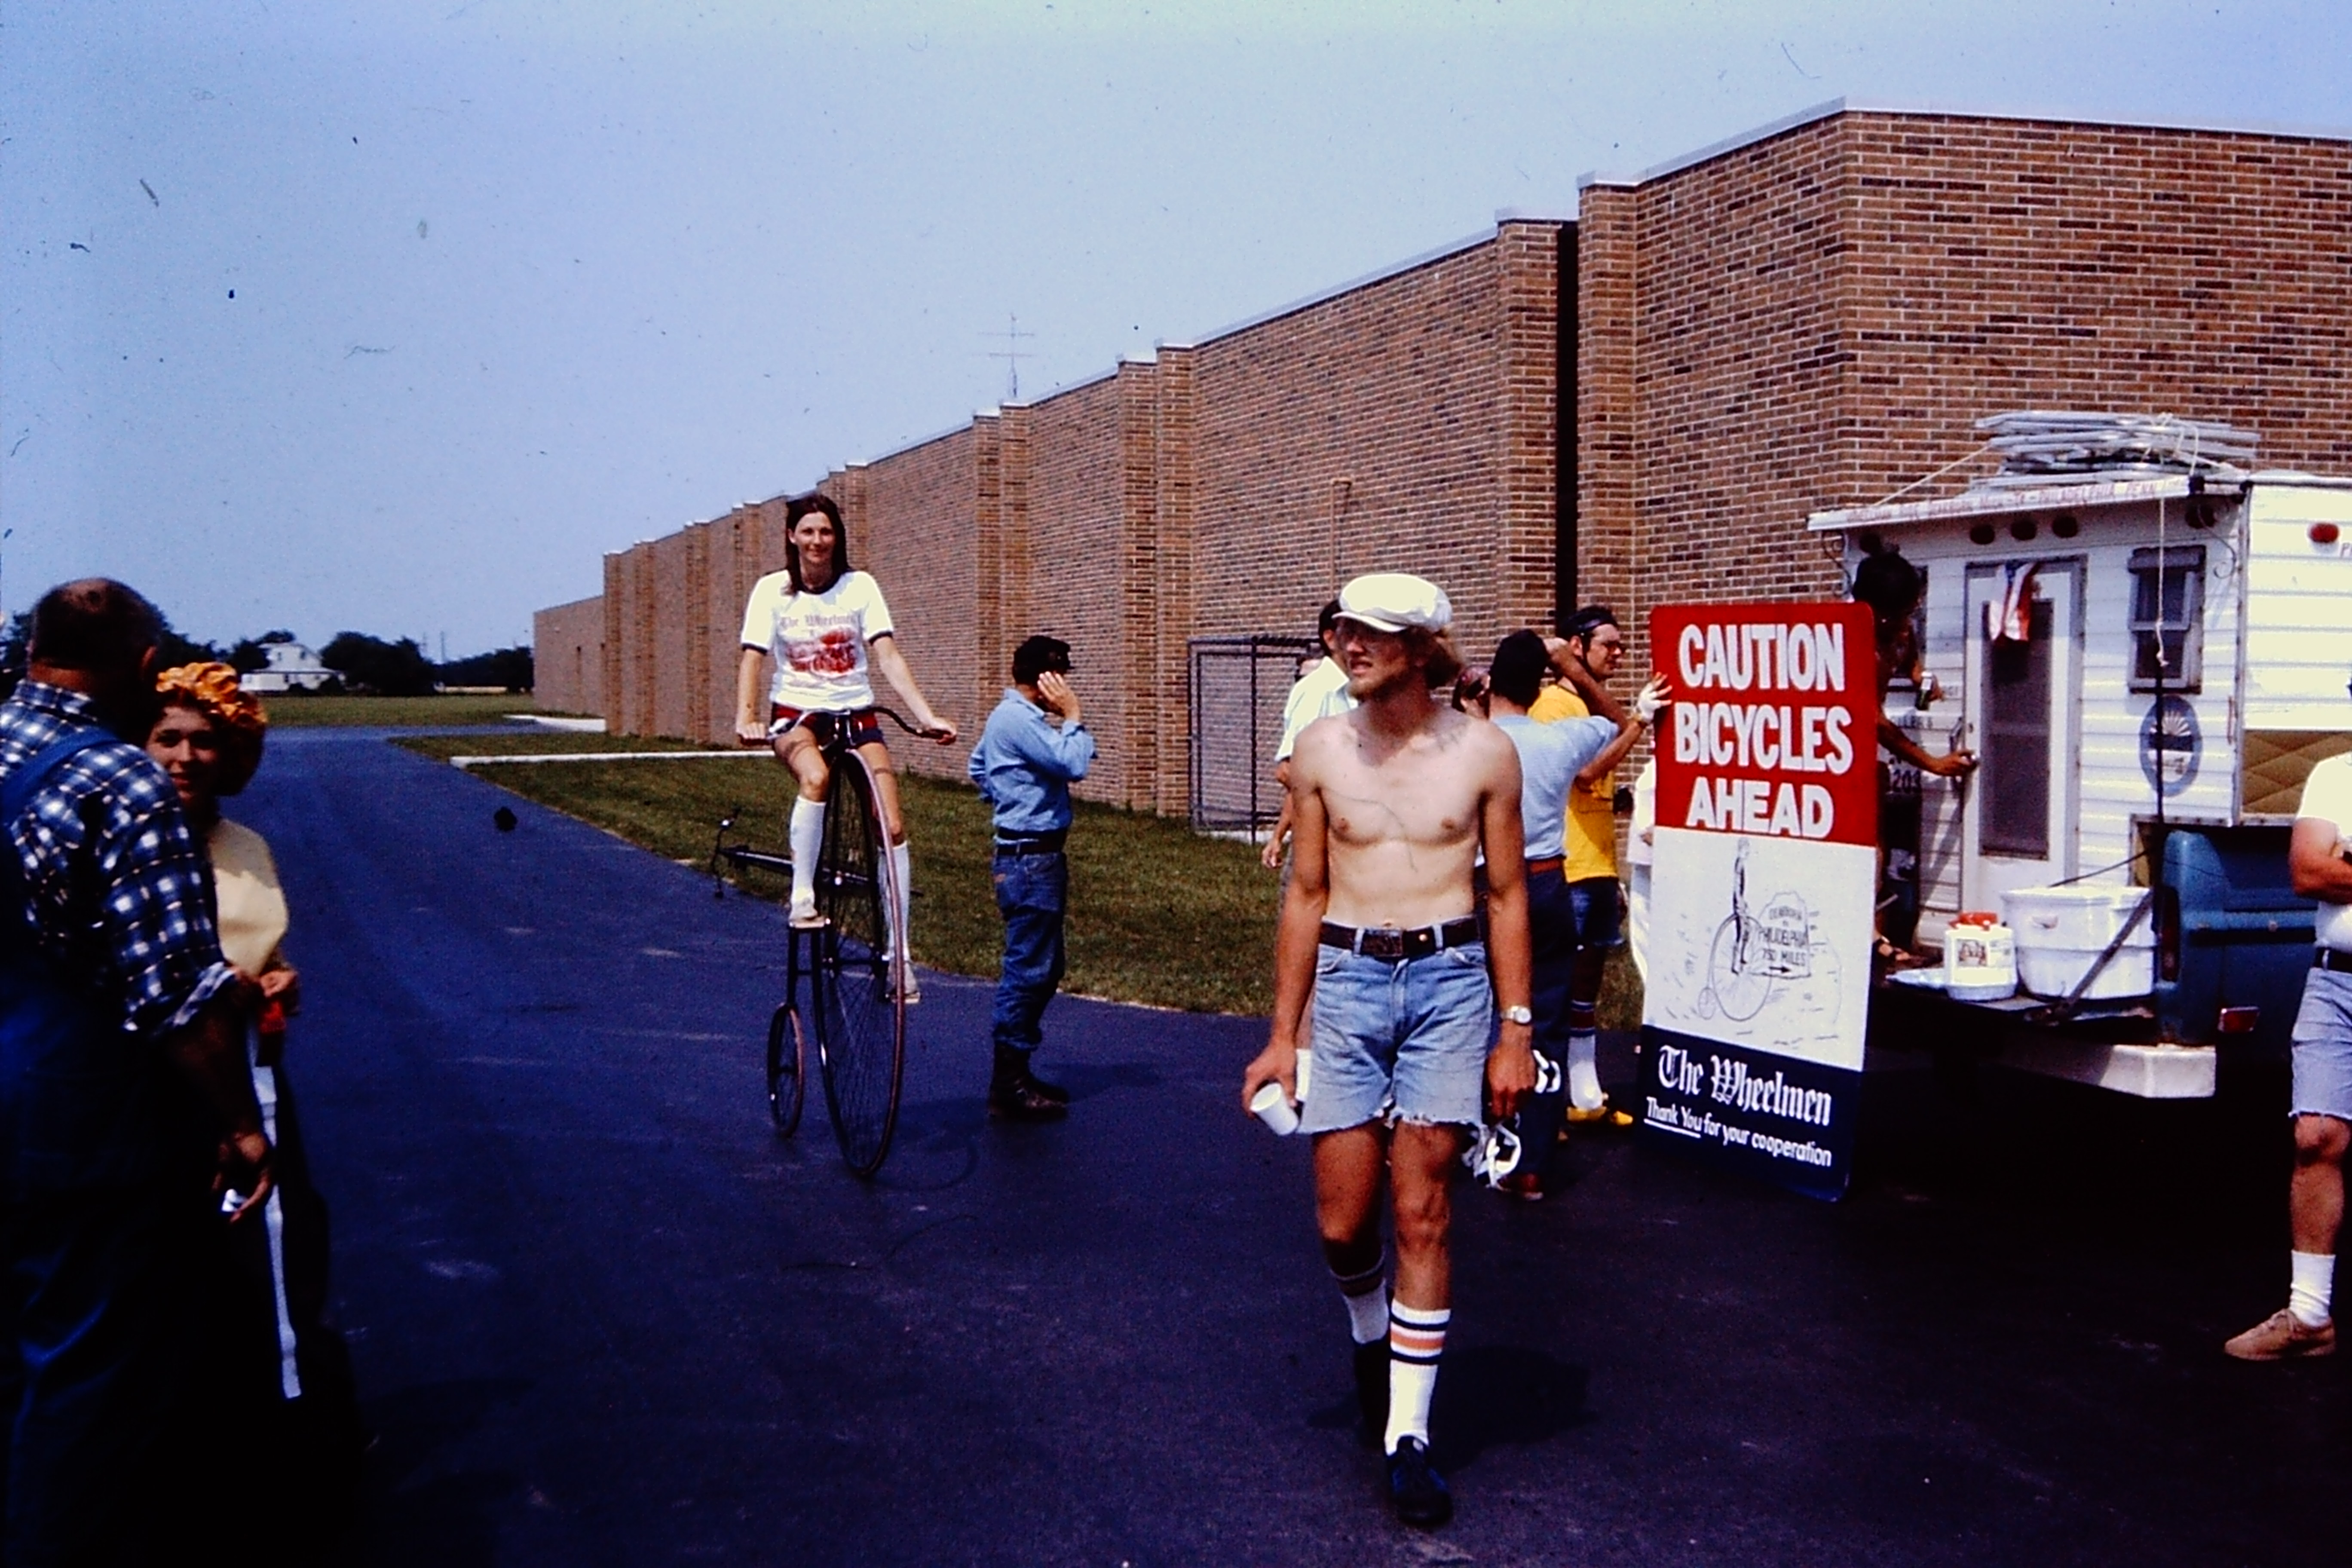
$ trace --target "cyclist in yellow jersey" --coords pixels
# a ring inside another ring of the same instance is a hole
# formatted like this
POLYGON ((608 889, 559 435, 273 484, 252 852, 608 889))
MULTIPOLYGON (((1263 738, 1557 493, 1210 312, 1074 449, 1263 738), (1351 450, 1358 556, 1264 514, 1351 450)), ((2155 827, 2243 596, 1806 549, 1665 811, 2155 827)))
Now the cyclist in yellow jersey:
MULTIPOLYGON (((1570 794, 1565 825, 1564 871, 1574 911, 1577 937, 1569 1002, 1569 1121, 1631 1127, 1633 1116, 1610 1106, 1598 1079, 1595 1012, 1609 949, 1622 944, 1622 892, 1617 879, 1614 850, 1613 771, 1647 727, 1639 721, 1610 742, 1579 773, 1570 794)), ((1547 639, 1547 650, 1562 668, 1580 665, 1597 685, 1605 685, 1624 658, 1623 634, 1610 608, 1596 605, 1580 609, 1563 626, 1564 637, 1547 639)), ((1528 711, 1538 723, 1590 716, 1589 707, 1567 684, 1547 686, 1528 711)))

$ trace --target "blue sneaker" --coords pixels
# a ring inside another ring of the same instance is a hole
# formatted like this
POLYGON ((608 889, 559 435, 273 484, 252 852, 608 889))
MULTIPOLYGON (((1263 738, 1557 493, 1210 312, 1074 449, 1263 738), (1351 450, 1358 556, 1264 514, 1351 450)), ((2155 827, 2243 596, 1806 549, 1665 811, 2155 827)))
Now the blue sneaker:
POLYGON ((1430 1463, 1427 1448, 1420 1439, 1409 1436, 1400 1439, 1398 1448, 1388 1458, 1388 1477, 1391 1499, 1400 1522, 1417 1528, 1429 1529, 1443 1525, 1450 1519, 1453 1506, 1447 1484, 1430 1463))

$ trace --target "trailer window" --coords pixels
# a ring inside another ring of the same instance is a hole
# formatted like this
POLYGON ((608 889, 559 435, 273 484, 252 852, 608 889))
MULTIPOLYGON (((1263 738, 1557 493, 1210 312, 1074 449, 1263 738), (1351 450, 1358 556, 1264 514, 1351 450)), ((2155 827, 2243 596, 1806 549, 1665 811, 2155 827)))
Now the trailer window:
POLYGON ((2133 584, 2130 623, 2135 646, 2130 690, 2144 691, 2163 690, 2194 693, 2201 689, 2202 586, 2206 554, 2202 544, 2135 550, 2128 563, 2133 584))
POLYGON ((2049 858, 2052 720, 2053 608, 2047 598, 2031 603, 2028 639, 2021 641, 1989 639, 1987 675, 1987 714, 1980 766, 1985 795, 1979 840, 1984 851, 2041 859, 2049 858))

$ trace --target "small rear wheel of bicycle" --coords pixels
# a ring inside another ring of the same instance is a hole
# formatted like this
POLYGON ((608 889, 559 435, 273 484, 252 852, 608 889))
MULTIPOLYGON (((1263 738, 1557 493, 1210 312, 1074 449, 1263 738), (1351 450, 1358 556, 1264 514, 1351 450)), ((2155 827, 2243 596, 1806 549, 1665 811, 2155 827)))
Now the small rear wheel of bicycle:
POLYGON ((792 1001, 776 1007, 768 1030, 766 1063, 769 1104, 776 1131, 780 1137, 791 1137, 795 1131, 803 1111, 804 1094, 805 1041, 800 1016, 792 1001))
POLYGON ((887 1158, 898 1118, 904 1064, 905 1013, 889 931, 895 878, 871 773, 856 752, 845 750, 834 759, 816 878, 816 903, 826 922, 816 938, 818 952, 812 977, 813 1018, 830 1117, 845 1162, 857 1175, 870 1178, 887 1158))

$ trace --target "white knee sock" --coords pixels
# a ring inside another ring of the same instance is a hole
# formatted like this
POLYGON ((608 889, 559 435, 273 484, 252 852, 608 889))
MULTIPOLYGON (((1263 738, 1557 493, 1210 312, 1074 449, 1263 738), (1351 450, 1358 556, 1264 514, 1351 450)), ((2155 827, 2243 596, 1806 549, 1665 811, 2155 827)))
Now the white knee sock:
POLYGON ((2288 1308, 2296 1320, 2307 1328, 2315 1328, 2329 1321, 2331 1314, 2332 1279, 2336 1258, 2331 1254, 2315 1254, 2297 1251, 2291 1254, 2291 1285, 2288 1308))
POLYGON ((1395 1453, 1403 1436, 1414 1436, 1426 1447, 1429 1439, 1429 1413, 1450 1314, 1450 1309, 1420 1310, 1393 1301, 1391 1310, 1391 1394, 1384 1447, 1389 1454, 1395 1453))
POLYGON ((795 799, 790 816, 788 833, 792 863, 792 900, 794 905, 804 905, 814 899, 814 874, 821 849, 824 808, 824 804, 801 797, 795 799))
POLYGON ((1579 1110, 1596 1110, 1605 1102, 1605 1097, 1597 1076, 1597 1033, 1589 1029, 1571 1029, 1569 1040, 1568 1080, 1570 1104, 1579 1110))
POLYGON ((1349 1312, 1351 1338, 1359 1345, 1375 1342, 1390 1332, 1390 1303, 1385 1283, 1385 1255, 1381 1255, 1364 1274, 1350 1276, 1333 1275, 1349 1312))
POLYGON ((891 929, 889 940, 893 955, 904 950, 911 963, 911 945, 901 947, 909 928, 911 891, 909 847, 906 843, 891 845, 889 851, 895 873, 895 900, 891 914, 891 929))

